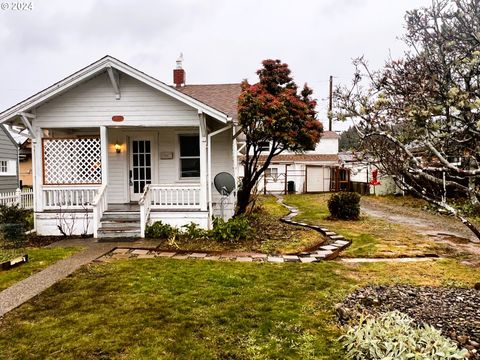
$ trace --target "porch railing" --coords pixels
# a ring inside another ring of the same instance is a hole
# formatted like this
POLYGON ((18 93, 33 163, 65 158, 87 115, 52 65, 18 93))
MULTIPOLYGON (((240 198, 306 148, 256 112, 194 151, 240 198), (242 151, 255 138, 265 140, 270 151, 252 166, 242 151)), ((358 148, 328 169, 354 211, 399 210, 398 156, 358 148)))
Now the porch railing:
POLYGON ((149 219, 151 208, 151 198, 150 185, 146 185, 144 189, 144 191, 140 199, 139 198, 140 214, 140 225, 141 237, 144 238, 145 236, 145 228, 147 223, 149 219))
POLYGON ((153 185, 151 184, 146 186, 143 194, 139 201, 140 211, 141 238, 145 236, 145 226, 147 225, 150 215, 151 210, 201 210, 200 198, 201 188, 199 184, 185 184, 153 185))
POLYGON ((81 186, 44 186, 42 191, 43 195, 43 207, 48 210, 53 209, 92 209, 92 203, 99 190, 100 186, 83 185, 81 186))
POLYGON ((180 184, 178 185, 174 184, 172 185, 150 185, 149 188, 152 194, 151 195, 152 209, 196 209, 200 210, 200 194, 201 188, 199 184, 180 184))
POLYGON ((107 210, 108 206, 107 195, 107 185, 103 184, 99 189, 92 202, 93 214, 93 232, 94 238, 98 238, 98 230, 101 224, 101 220, 103 213, 107 210))
POLYGON ((0 205, 4 205, 8 206, 17 205, 22 208, 27 209, 33 209, 33 189, 24 190, 18 189, 14 192, 10 192, 0 193, 0 205))

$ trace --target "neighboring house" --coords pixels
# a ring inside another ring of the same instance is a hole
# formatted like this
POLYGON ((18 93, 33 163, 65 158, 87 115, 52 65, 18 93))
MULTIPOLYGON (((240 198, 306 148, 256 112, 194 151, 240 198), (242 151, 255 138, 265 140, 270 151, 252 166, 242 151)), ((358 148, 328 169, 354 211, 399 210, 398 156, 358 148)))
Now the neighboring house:
POLYGON ((30 188, 33 186, 32 167, 32 146, 31 139, 26 135, 20 132, 16 129, 12 129, 8 132, 11 135, 18 147, 19 183, 19 188, 30 188))
POLYGON ((0 126, 0 193, 13 192, 19 187, 18 174, 18 148, 15 141, 10 134, 5 128, 4 126, 0 126))
POLYGON ((396 184, 392 176, 384 173, 384 172, 376 160, 368 156, 364 156, 363 153, 347 152, 340 152, 339 156, 343 167, 349 170, 350 176, 350 190, 355 191, 361 194, 369 194, 384 195, 401 193, 401 189, 396 184))
MULTIPOLYGON (((320 141, 316 146, 315 150, 299 154, 286 151, 274 157, 264 175, 259 181, 258 186, 258 191, 265 193, 278 193, 295 192, 299 193, 312 192, 324 192, 346 190, 348 183, 348 171, 344 171, 341 167, 338 155, 338 147, 339 135, 332 131, 324 131, 320 141)), ((265 151, 269 151, 269 143, 265 143, 265 151)), ((267 158, 262 156, 260 159, 267 158)))
POLYGON ((21 188, 26 188, 24 187, 31 188, 33 185, 33 178, 32 173, 33 175, 32 156, 32 142, 30 138, 27 138, 26 140, 19 144, 19 179, 21 188))
MULTIPOLYGON (((236 104, 241 85, 185 86, 185 73, 179 60, 174 73, 174 88, 110 56, 106 56, 0 114, 0 123, 26 128, 32 140, 33 182, 35 201, 35 221, 37 233, 41 235, 60 234, 59 227, 68 234, 93 233, 95 237, 122 236, 144 236, 144 224, 158 220, 178 226, 194 222, 205 228, 209 226, 212 216, 220 213, 220 196, 212 185, 214 176, 221 172, 228 172, 236 179, 237 160, 233 124, 236 117, 236 104), (220 100, 228 89, 232 91, 225 99, 220 100)), ((232 215, 235 193, 232 193, 224 211, 228 216, 232 215)))

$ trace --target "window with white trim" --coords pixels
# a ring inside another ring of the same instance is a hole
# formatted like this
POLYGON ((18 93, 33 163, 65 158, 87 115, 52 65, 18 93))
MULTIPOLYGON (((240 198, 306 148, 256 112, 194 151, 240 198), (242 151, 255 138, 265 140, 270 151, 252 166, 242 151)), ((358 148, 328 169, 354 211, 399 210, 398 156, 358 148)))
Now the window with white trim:
POLYGON ((15 160, 10 160, 0 159, 0 176, 15 176, 16 174, 16 169, 17 165, 15 160))
POLYGON ((0 172, 1 174, 5 174, 8 173, 8 161, 6 160, 0 160, 0 172))
POLYGON ((199 134, 192 134, 190 135, 179 135, 180 153, 180 178, 196 178, 200 177, 200 151, 199 134))
POLYGON ((277 177, 278 175, 278 169, 276 168, 267 168, 265 171, 265 176, 268 177, 277 177))

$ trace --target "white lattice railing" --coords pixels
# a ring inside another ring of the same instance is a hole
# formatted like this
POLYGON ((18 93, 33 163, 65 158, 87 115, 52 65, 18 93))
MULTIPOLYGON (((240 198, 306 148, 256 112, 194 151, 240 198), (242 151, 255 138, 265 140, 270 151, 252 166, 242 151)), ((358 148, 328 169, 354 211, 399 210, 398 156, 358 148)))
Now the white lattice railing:
POLYGON ((101 186, 88 186, 85 185, 81 186, 54 186, 50 187, 44 186, 42 191, 43 199, 43 207, 46 209, 89 209, 92 207, 92 203, 100 187, 101 186))
POLYGON ((33 209, 33 190, 31 189, 24 191, 18 189, 14 192, 10 192, 0 193, 0 205, 12 206, 13 205, 19 205, 19 207, 27 209, 33 209))
POLYGON ((199 184, 184 184, 178 185, 175 184, 171 185, 150 185, 149 188, 151 192, 151 209, 200 209, 200 196, 201 188, 199 184))
POLYGON ((103 184, 99 189, 97 193, 92 202, 93 214, 93 232, 94 238, 98 238, 98 230, 101 224, 101 220, 103 213, 107 210, 108 206, 107 197, 107 184, 103 184))
POLYGON ((151 208, 151 196, 150 185, 146 185, 144 189, 144 191, 140 199, 139 198, 140 214, 140 221, 141 237, 144 238, 145 236, 145 228, 147 223, 149 219, 151 208))
POLYGON ((99 137, 88 137, 84 138, 46 138, 42 139, 43 152, 44 180, 44 184, 49 185, 101 184, 101 143, 99 137))

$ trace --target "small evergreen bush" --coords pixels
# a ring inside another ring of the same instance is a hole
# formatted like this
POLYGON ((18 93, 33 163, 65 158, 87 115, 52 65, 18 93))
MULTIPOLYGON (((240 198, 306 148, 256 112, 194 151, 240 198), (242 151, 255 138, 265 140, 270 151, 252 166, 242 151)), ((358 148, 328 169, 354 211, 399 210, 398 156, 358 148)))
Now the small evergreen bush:
POLYGON ((182 226, 182 228, 186 230, 182 231, 182 235, 183 235, 189 239, 193 240, 194 239, 199 239, 204 238, 208 236, 208 231, 207 231, 203 229, 197 224, 193 222, 182 226))
POLYGON ((465 359, 467 354, 466 349, 459 349, 453 341, 442 336, 440 331, 428 325, 420 327, 416 326, 410 317, 397 311, 392 311, 375 318, 371 317, 361 318, 359 325, 349 328, 346 335, 340 338, 350 359, 383 360, 399 360, 416 359, 420 360, 465 359))
POLYGON ((355 192, 340 192, 332 195, 328 201, 328 208, 332 218, 343 220, 358 220, 360 213, 360 195, 355 192))
POLYGON ((26 241, 25 233, 25 229, 29 227, 29 220, 31 215, 31 211, 21 208, 17 205, 8 206, 0 205, 0 233, 5 246, 17 248, 24 246, 26 241))
POLYGON ((213 219, 213 229, 209 231, 210 237, 217 241, 222 242, 236 242, 243 239, 246 239, 247 237, 253 230, 250 225, 247 216, 241 215, 230 219, 227 221, 222 220, 224 219, 218 217, 213 219))
POLYGON ((147 238, 162 239, 169 239, 173 237, 179 233, 178 229, 168 224, 165 224, 161 221, 157 221, 151 225, 147 225, 145 229, 145 235, 147 238))

